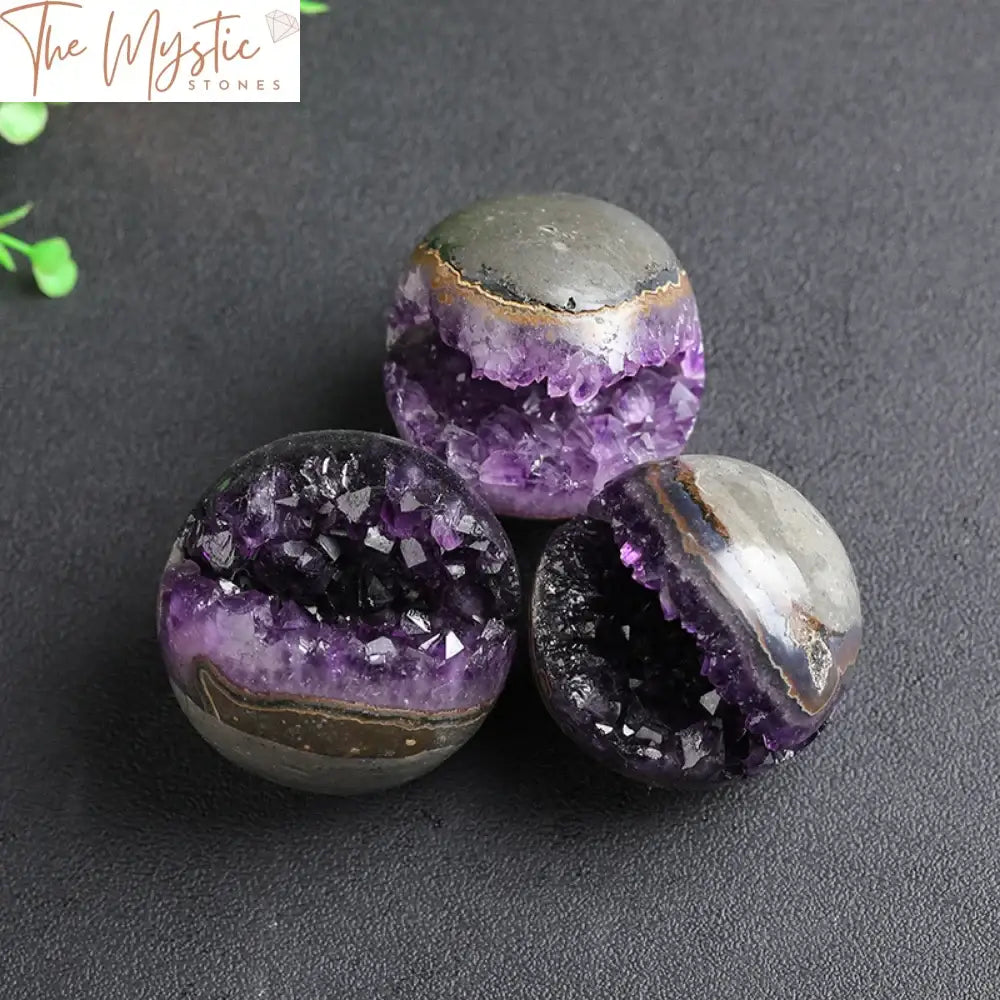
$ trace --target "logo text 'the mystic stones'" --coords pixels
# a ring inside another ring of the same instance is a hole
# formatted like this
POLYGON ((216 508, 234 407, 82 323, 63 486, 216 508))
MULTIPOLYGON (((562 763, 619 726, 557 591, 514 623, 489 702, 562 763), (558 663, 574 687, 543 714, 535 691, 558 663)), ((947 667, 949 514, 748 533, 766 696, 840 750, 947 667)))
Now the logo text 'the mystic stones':
POLYGON ((238 0, 229 11, 221 0, 171 0, 170 5, 154 6, 135 0, 123 5, 112 0, 32 0, 7 6, 0 0, 0 65, 4 66, 2 100, 89 101, 297 101, 299 97, 299 20, 264 0, 238 0))

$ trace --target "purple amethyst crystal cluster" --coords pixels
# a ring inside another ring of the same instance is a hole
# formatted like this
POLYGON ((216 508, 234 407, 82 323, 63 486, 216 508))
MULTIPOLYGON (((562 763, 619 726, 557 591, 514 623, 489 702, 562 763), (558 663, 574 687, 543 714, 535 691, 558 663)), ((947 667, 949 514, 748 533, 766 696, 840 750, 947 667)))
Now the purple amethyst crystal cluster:
POLYGON ((623 774, 653 785, 700 784, 758 773, 804 749, 824 726, 842 693, 844 677, 858 655, 861 631, 860 601, 850 562, 836 534, 804 497, 777 477, 749 464, 716 456, 690 456, 639 467, 610 483, 592 503, 589 517, 577 517, 553 533, 539 568, 532 605, 532 656, 538 686, 555 721, 585 750, 623 774))
POLYGON ((566 195, 509 198, 477 203, 441 222, 414 251, 390 312, 385 385, 390 409, 402 436, 442 457, 501 514, 555 519, 583 512, 590 498, 611 478, 644 461, 679 454, 693 428, 705 377, 698 311, 687 275, 662 237, 630 213, 595 199, 566 195))
POLYGON ((325 791, 362 791, 398 783, 432 767, 472 735, 501 690, 512 657, 519 585, 510 544, 486 505, 440 462, 397 440, 358 432, 323 432, 293 436, 258 450, 238 461, 198 504, 182 528, 162 577, 159 636, 175 693, 196 727, 223 753, 255 772, 288 784, 325 791))

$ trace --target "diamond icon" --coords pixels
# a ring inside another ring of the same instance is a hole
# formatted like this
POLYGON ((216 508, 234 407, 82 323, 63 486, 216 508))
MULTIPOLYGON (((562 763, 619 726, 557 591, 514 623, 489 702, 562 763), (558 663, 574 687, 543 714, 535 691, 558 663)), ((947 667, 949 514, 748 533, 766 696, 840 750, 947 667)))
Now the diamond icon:
POLYGON ((276 43, 294 34, 300 30, 299 21, 293 16, 277 9, 265 15, 272 41, 276 43))

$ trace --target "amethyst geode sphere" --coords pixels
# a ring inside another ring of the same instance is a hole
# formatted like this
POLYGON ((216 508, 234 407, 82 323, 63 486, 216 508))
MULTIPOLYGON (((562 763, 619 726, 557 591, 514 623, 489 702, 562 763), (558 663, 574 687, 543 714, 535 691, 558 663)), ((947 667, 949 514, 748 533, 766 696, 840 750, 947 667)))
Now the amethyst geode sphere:
POLYGON ((692 287, 674 252, 654 229, 627 211, 595 199, 565 194, 512 197, 476 203, 439 223, 416 248, 401 279, 390 315, 384 380, 390 410, 402 436, 444 459, 502 515, 556 519, 584 512, 589 500, 609 479, 642 462, 680 454, 694 425, 705 376, 701 332, 692 287))
POLYGON ((860 599, 851 564, 834 530, 802 495, 776 476, 748 463, 718 456, 690 456, 640 466, 611 482, 591 504, 589 515, 575 518, 552 533, 537 574, 531 612, 532 659, 539 689, 558 725, 585 750, 625 775, 652 785, 704 784, 757 773, 791 756, 811 742, 828 719, 843 690, 844 677, 858 655, 861 633, 860 599))
POLYGON ((308 790, 348 794, 393 786, 425 773, 458 749, 477 729, 502 688, 513 653, 520 584, 509 541, 485 503, 439 460, 395 439, 363 432, 331 431, 295 435, 263 447, 238 460, 200 500, 181 529, 164 571, 159 598, 159 637, 171 682, 182 708, 201 735, 227 758, 264 778, 308 790))

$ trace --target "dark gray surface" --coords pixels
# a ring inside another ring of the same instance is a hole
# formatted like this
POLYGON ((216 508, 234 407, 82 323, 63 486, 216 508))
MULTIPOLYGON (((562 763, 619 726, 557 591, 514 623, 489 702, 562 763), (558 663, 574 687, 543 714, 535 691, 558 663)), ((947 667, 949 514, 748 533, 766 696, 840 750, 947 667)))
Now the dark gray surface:
POLYGON ((350 4, 306 25, 302 107, 76 107, 60 110, 37 146, 0 152, 0 204, 39 200, 28 234, 67 233, 85 272, 72 299, 51 304, 0 280, 0 641, 0 996, 178 1000, 477 997, 995 998, 999 975, 997 622, 1000 465, 1000 284, 997 280, 999 7, 994 3, 678 3, 592 0, 350 4), (798 485, 835 524, 856 564, 869 626, 854 690, 836 729, 775 778, 707 797, 681 798, 635 790, 587 765, 544 717, 521 666, 482 734, 432 776, 393 795, 345 802, 302 797, 243 777, 201 743, 176 706, 154 648, 152 606, 158 572, 179 521, 202 489, 238 453, 293 430, 325 426, 388 427, 379 395, 380 315, 407 249, 436 220, 476 195, 547 187, 584 191, 624 205, 665 232, 693 277, 709 343, 709 386, 692 449, 746 457, 798 485))

